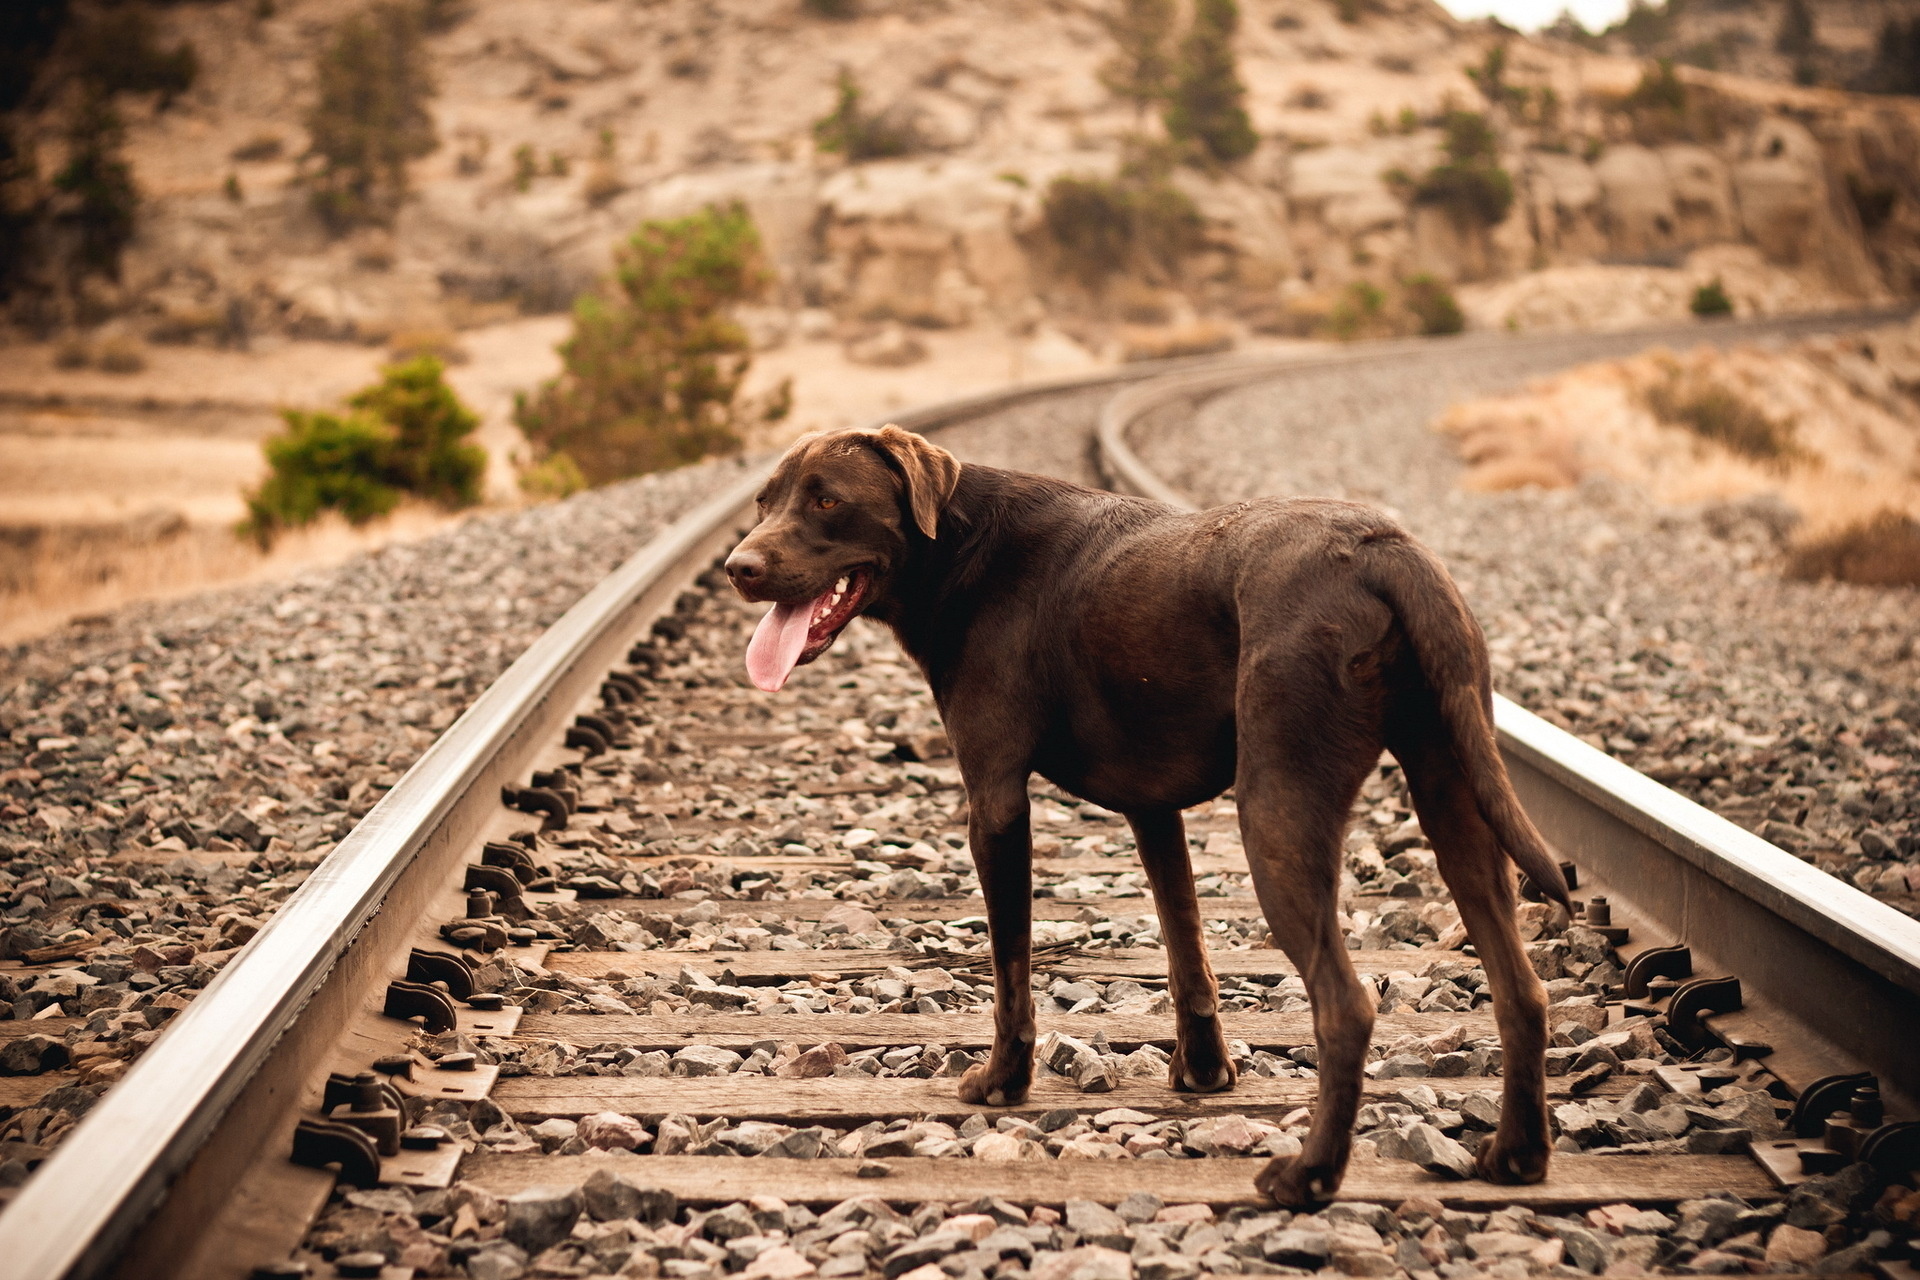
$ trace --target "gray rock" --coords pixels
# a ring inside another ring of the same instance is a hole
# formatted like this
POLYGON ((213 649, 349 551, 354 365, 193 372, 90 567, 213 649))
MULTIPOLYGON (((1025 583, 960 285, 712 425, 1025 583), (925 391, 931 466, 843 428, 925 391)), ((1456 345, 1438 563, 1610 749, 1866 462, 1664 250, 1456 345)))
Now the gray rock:
POLYGON ((1068 1200, 1063 1208, 1065 1225, 1085 1242, 1123 1250, 1130 1248, 1131 1242, 1127 1221, 1116 1212, 1096 1202, 1081 1200, 1068 1200))
POLYGON ((1473 1158, 1461 1144, 1427 1123, 1415 1123, 1403 1131, 1410 1159, 1428 1171, 1450 1178, 1463 1179, 1471 1177, 1474 1171, 1473 1158))
POLYGON ((1267 1261, 1285 1266, 1316 1270, 1325 1265, 1330 1257, 1333 1249, 1333 1236, 1323 1228, 1302 1226, 1291 1226, 1269 1233, 1261 1242, 1262 1252, 1267 1261))
POLYGON ((528 1188, 506 1199, 503 1233, 507 1239, 531 1255, 537 1254, 570 1234, 584 1207, 581 1188, 577 1186, 548 1185, 528 1188))
POLYGON ((948 1255, 973 1246, 972 1238, 958 1231, 942 1231, 929 1234, 899 1247, 885 1257, 881 1264, 881 1270, 888 1280, 928 1263, 936 1262, 948 1255))
POLYGON ((671 1060, 671 1075, 697 1077, 730 1073, 744 1060, 742 1055, 727 1049, 706 1045, 689 1045, 675 1052, 671 1060))
POLYGON ((1116 1206, 1115 1213, 1124 1222, 1129 1224, 1151 1222, 1164 1206, 1164 1201, 1158 1196, 1149 1192, 1133 1192, 1116 1206))
POLYGON ((677 1214, 678 1202, 673 1192, 645 1185, 628 1173, 602 1168, 595 1171, 582 1186, 584 1209, 597 1221, 616 1221, 630 1218, 652 1223, 672 1220, 677 1214))

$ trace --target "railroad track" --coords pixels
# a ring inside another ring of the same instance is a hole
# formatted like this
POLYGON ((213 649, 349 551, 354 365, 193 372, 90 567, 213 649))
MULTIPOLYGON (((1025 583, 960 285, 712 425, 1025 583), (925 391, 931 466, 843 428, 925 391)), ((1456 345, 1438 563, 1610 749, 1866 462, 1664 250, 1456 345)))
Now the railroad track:
MULTIPOLYGON (((1764 1266, 1775 1241, 1842 1245, 1831 1184, 1803 1181, 1864 1160, 1909 1178, 1920 1146, 1920 927, 1505 702, 1501 742, 1529 811, 1576 871, 1582 918, 1555 938, 1541 906, 1522 906, 1554 1003, 1551 1095, 1562 1151, 1546 1184, 1509 1189, 1432 1172, 1492 1127, 1499 1055, 1480 983, 1391 766, 1369 780, 1349 843, 1348 943, 1383 995, 1361 1149, 1335 1209, 1292 1223, 1252 1192, 1253 1170, 1294 1145, 1315 1091, 1311 1023, 1297 978, 1265 933, 1247 886, 1230 799, 1189 815, 1197 874, 1241 1084, 1226 1095, 1174 1095, 1163 1083, 1171 1026, 1156 928, 1123 822, 1043 786, 1035 787, 1042 1070, 1027 1104, 988 1111, 959 1104, 953 1086, 990 1037, 984 922, 964 845, 963 797, 928 697, 885 637, 863 623, 773 699, 736 674, 752 618, 710 570, 744 525, 764 469, 752 467, 596 587, 472 705, 41 1166, 0 1216, 1 1274, 25 1277, 465 1274, 839 1276, 1185 1277, 1332 1265, 1359 1276, 1498 1265, 1764 1266)), ((1431 348, 1386 345, 1293 364, 1232 362, 1015 390, 905 416, 966 455, 969 446, 1180 503, 1131 451, 1128 432, 1251 381, 1431 348)), ((1839 1261, 1907 1267, 1879 1241, 1839 1261)), ((1558 340, 1475 339, 1542 359, 1558 340)), ((1728 338, 1832 321, 1723 328, 1728 338)))

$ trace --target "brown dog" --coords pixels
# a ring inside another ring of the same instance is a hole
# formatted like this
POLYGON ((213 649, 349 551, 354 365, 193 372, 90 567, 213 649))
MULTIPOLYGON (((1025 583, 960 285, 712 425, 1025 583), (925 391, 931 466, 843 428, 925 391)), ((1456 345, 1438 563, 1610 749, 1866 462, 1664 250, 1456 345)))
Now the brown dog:
POLYGON ((1178 1023, 1170 1085, 1189 1092, 1228 1089, 1236 1080, 1219 1019, 1180 811, 1234 788, 1254 886, 1272 932, 1309 987, 1319 1050, 1321 1097, 1300 1156, 1273 1160, 1257 1184, 1282 1205, 1329 1199, 1345 1172, 1374 1016, 1374 995, 1356 979, 1336 918, 1343 835, 1356 794, 1386 748, 1401 762, 1422 824, 1493 987, 1505 1072, 1501 1125, 1479 1153, 1481 1175, 1500 1182, 1539 1181, 1549 1160, 1544 1094, 1545 998, 1516 930, 1509 859, 1565 906, 1568 895, 1555 863, 1516 800, 1495 744, 1488 660, 1482 634, 1441 563, 1377 510, 1319 499, 1258 501, 1192 515, 1038 476, 965 464, 914 434, 893 427, 817 434, 792 447, 759 497, 760 520, 725 564, 746 599, 776 602, 749 644, 748 669, 758 687, 777 691, 795 665, 817 658, 856 614, 884 621, 923 670, 942 713, 968 790, 971 847, 987 903, 995 977, 995 1038, 989 1059, 961 1079, 962 1100, 999 1107, 1024 1099, 1030 1084, 1036 1030, 1030 983, 1031 888, 1028 777, 1036 771, 1069 792, 1127 816, 1155 896, 1178 1023))

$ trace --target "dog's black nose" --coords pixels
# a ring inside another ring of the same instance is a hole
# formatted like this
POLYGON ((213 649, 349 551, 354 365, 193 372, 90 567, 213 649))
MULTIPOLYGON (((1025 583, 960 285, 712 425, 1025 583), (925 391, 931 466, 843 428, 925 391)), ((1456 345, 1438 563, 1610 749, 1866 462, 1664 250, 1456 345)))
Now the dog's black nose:
POLYGON ((765 556, 757 552, 737 550, 730 555, 725 563, 725 571, 736 586, 743 589, 755 583, 764 576, 766 568, 765 556))

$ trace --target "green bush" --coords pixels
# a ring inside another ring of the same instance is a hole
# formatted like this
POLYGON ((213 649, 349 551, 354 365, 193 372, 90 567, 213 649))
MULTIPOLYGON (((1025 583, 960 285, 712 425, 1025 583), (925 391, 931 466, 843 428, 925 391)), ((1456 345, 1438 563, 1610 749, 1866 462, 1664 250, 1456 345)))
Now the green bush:
POLYGON ((1915 95, 1920 93, 1920 15, 1903 21, 1898 17, 1887 18, 1877 37, 1874 60, 1855 86, 1868 92, 1915 95))
POLYGON ((121 254, 133 233, 140 198, 129 167, 122 154, 126 129, 117 111, 105 94, 91 90, 83 95, 67 125, 68 163, 54 178, 54 188, 73 197, 72 208, 63 216, 77 231, 75 274, 97 274, 118 280, 121 254))
POLYGON ((1100 16, 1117 49, 1100 70, 1101 83, 1118 98, 1131 104, 1138 115, 1165 99, 1174 71, 1169 46, 1177 15, 1175 0, 1118 0, 1115 9, 1100 16))
POLYGON ((1726 316, 1733 314, 1733 304, 1718 276, 1710 281, 1697 287, 1690 302, 1690 311, 1699 317, 1726 316))
POLYGON ((1497 139, 1484 114, 1452 110, 1445 119, 1447 163, 1432 168, 1414 189, 1415 202, 1443 207, 1461 224, 1492 226, 1503 220, 1513 205, 1514 189, 1511 177, 1498 163, 1497 139))
POLYGON ((1161 279, 1177 273, 1182 258, 1199 246, 1202 220, 1191 200, 1173 184, 1164 157, 1150 156, 1129 161, 1114 179, 1062 176, 1049 184, 1043 207, 1045 225, 1067 273, 1091 289, 1114 277, 1131 274, 1161 279))
POLYGON ((388 512, 408 493, 455 509, 478 503, 486 465, 485 451, 466 441, 480 422, 444 382, 442 362, 428 355, 387 366, 380 381, 350 398, 348 415, 288 410, 282 413, 288 430, 262 444, 271 473, 261 487, 246 497, 250 515, 241 528, 266 548, 280 531, 309 524, 325 510, 336 510, 356 526, 388 512))
POLYGON ((1349 341, 1378 332, 1383 326, 1386 295, 1381 289, 1365 281, 1353 281, 1344 289, 1328 315, 1326 325, 1331 336, 1342 341, 1349 341))
POLYGON ((1806 0, 1786 0, 1775 40, 1776 52, 1795 57, 1805 56, 1815 50, 1817 41, 1812 14, 1806 0))
POLYGON ((314 154, 322 161, 313 196, 315 208, 336 229, 391 220, 406 195, 408 162, 430 153, 438 144, 427 105, 436 88, 427 64, 420 11, 410 4, 387 0, 341 22, 316 62, 317 99, 306 120, 314 154))
POLYGON ((1459 333, 1465 329, 1465 317, 1454 295, 1444 282, 1427 273, 1408 278, 1403 287, 1405 304, 1418 323, 1421 334, 1433 336, 1459 333))
POLYGON ((261 487, 246 497, 249 516, 241 527, 265 549, 284 530, 312 523, 325 509, 338 511, 356 526, 389 512, 401 500, 401 490, 383 479, 392 443, 392 430, 368 417, 284 410, 287 430, 262 444, 271 473, 261 487))
POLYGON ((750 363, 748 337, 728 315, 732 305, 758 296, 768 278, 756 230, 748 213, 738 204, 673 220, 646 222, 617 250, 614 274, 601 291, 581 297, 574 306, 574 332, 562 345, 563 374, 517 402, 515 419, 543 460, 563 453, 593 485, 676 466, 739 447, 743 409, 734 402, 750 363))
POLYGON ((197 53, 190 42, 183 41, 169 50, 160 48, 151 13, 136 4, 103 9, 75 32, 73 46, 76 75, 107 94, 122 92, 158 94, 163 107, 192 86, 199 69, 197 53))
POLYGON ((1207 159, 1226 164, 1245 158, 1255 150, 1259 141, 1244 107, 1245 88, 1238 74, 1233 41, 1239 18, 1235 0, 1195 0, 1191 23, 1181 45, 1174 84, 1163 117, 1170 138, 1195 146, 1207 159))
POLYGON ((868 113, 861 106, 862 91, 850 73, 842 69, 837 80, 838 99, 834 110, 813 124, 816 146, 823 152, 841 153, 854 163, 909 154, 922 148, 922 141, 912 121, 888 112, 868 113))
POLYGON ((358 392, 348 403, 390 427, 395 435, 387 473, 391 482, 403 490, 453 509, 478 503, 487 462, 484 449, 466 442, 479 425, 479 417, 463 405, 444 378, 444 366, 437 356, 423 355, 386 367, 382 381, 358 392))
POLYGON ((832 20, 850 20, 858 15, 858 0, 803 0, 803 7, 816 16, 832 20))

